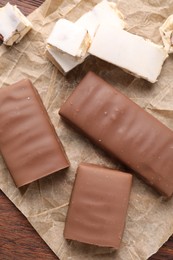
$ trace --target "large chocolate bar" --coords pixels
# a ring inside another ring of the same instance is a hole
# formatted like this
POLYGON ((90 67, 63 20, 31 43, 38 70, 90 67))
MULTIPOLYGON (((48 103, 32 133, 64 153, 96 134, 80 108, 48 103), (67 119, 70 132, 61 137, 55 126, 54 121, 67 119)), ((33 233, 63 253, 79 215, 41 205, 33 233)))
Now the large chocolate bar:
POLYGON ((132 181, 132 175, 115 170, 91 164, 81 163, 78 168, 75 182, 72 193, 65 225, 64 235, 66 239, 70 239, 90 244, 107 247, 119 248, 123 233, 127 211, 132 181))
POLYGON ((5 87, 0 89, 0 150, 4 159, 17 187, 21 186, 60 170, 69 166, 69 163, 58 137, 45 109, 38 93, 29 80, 22 80, 13 85, 5 87))
POLYGON ((62 106, 60 110, 60 115, 77 127, 98 145, 133 169, 149 184, 162 194, 168 197, 172 196, 173 190, 173 132, 151 115, 145 111, 132 101, 92 72, 89 72, 77 87, 69 98, 62 106))

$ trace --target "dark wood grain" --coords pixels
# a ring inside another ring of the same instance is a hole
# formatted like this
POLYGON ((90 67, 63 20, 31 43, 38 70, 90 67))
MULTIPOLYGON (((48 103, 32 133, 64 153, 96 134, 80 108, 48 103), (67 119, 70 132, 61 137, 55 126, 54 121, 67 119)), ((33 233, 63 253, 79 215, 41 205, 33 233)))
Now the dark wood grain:
MULTIPOLYGON (((43 241, 32 227, 27 220, 13 204, 9 200, 0 190, 0 260, 20 260, 18 259, 27 260, 44 260, 54 260, 58 259, 55 255, 43 241)), ((162 247, 156 254, 152 256, 149 260, 173 260, 173 235, 162 247)), ((42 3, 45 1, 43 0, 11 0, 10 3, 12 4, 16 4, 25 15, 29 14, 32 11, 42 3)), ((8 0, 0 0, 0 6, 2 6, 8 2, 8 0)), ((153 238, 154 240, 154 233, 153 238)))
POLYGON ((57 258, 54 254, 39 236, 36 232, 31 226, 27 220, 13 204, 7 198, 0 190, 0 260, 18 260, 20 259, 29 260, 33 259, 37 260, 57 260, 57 258))
POLYGON ((33 11, 45 1, 43 0, 0 0, 0 6, 2 6, 6 4, 8 2, 14 5, 14 4, 18 6, 18 7, 22 12, 23 14, 27 15, 33 11))

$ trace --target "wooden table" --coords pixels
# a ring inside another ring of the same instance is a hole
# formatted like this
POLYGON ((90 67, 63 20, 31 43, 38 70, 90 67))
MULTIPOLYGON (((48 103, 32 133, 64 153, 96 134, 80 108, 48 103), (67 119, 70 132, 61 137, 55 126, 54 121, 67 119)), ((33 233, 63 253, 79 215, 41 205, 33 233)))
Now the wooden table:
MULTIPOLYGON (((39 236, 26 219, 0 190, 0 260, 32 260, 30 259, 39 260, 56 260, 57 258, 54 254, 39 236)), ((159 251, 149 259, 151 260, 173 260, 173 235, 166 244, 165 243, 159 251)), ((22 0, 24 1, 15 0, 8 1, 12 4, 16 4, 26 16, 28 14, 31 12, 45 0, 22 0)), ((0 0, 0 7, 8 2, 7 0, 0 0)), ((154 233, 153 238, 154 240, 154 233)))

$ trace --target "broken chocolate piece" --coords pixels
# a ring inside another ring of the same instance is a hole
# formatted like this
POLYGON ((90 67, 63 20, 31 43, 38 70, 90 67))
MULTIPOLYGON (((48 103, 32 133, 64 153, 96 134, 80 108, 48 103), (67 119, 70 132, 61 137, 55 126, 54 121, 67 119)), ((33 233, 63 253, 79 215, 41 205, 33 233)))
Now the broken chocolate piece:
POLYGON ((118 158, 127 165, 138 173, 142 178, 159 192, 169 198, 173 193, 173 132, 155 118, 113 87, 107 83, 102 79, 90 71, 76 88, 72 94, 62 106, 60 110, 60 115, 70 122, 73 125, 79 129, 98 145, 112 155, 118 158))
POLYGON ((0 150, 4 159, 17 187, 22 186, 43 177, 60 170, 68 167, 69 163, 61 144, 44 106, 38 93, 29 80, 22 80, 10 86, 6 87, 0 89, 0 134, 0 150))
POLYGON ((90 244, 106 247, 111 247, 118 249, 120 245, 124 229, 132 181, 132 175, 115 170, 91 164, 81 163, 78 168, 75 182, 72 193, 68 212, 65 226, 64 235, 66 239, 70 239, 90 244))

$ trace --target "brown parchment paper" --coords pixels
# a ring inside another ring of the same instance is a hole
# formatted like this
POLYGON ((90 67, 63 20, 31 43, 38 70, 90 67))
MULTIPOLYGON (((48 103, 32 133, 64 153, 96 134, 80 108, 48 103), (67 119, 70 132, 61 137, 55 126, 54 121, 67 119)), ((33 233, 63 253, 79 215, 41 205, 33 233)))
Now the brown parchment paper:
MULTIPOLYGON (((54 25, 55 21, 61 17, 65 17, 73 21, 77 19, 85 12, 90 10, 99 0, 47 0, 43 5, 30 15, 30 19, 34 25, 33 29, 19 44, 9 48, 0 46, 0 87, 4 87, 26 77, 30 78, 42 97, 51 119, 64 146, 72 166, 66 171, 53 174, 49 176, 20 189, 16 188, 2 159, 0 156, 0 188, 27 218, 40 235, 60 259, 67 260, 79 260, 84 259, 93 260, 102 259, 131 260, 146 259, 158 250, 161 245, 166 241, 173 232, 173 199, 166 201, 141 181, 135 177, 133 184, 125 230, 120 250, 116 252, 112 250, 82 244, 75 242, 68 242, 64 240, 63 235, 64 224, 70 195, 75 176, 76 168, 81 161, 96 163, 119 169, 126 170, 124 166, 108 157, 106 153, 97 148, 81 135, 77 133, 60 119, 58 112, 60 106, 66 99, 81 79, 88 71, 92 70, 127 95, 133 100, 173 130, 173 55, 167 59, 157 83, 151 84, 144 80, 135 78, 118 68, 103 61, 90 57, 81 65, 75 69, 66 77, 62 76, 58 71, 45 57, 45 42, 54 25)), ((161 43, 158 28, 167 17, 173 13, 173 0, 119 0, 118 6, 123 13, 128 26, 128 30, 150 39, 157 43, 161 43)))

